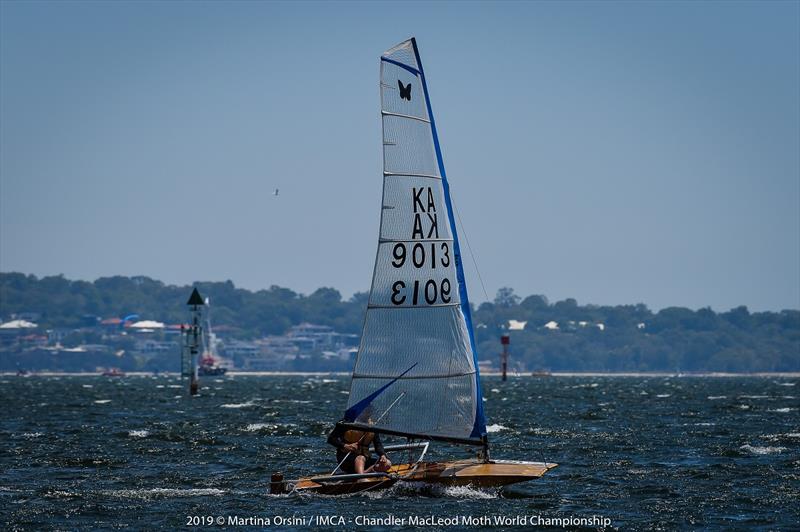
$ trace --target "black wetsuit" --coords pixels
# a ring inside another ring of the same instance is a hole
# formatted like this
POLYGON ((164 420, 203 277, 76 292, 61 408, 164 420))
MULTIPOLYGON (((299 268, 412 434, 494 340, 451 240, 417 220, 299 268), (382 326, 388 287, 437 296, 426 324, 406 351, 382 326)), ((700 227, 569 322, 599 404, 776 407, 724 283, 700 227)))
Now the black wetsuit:
MULTIPOLYGON (((349 452, 343 448, 347 443, 344 439, 345 433, 349 430, 353 430, 346 427, 338 422, 328 437, 327 442, 337 448, 337 464, 341 463, 340 470, 346 473, 355 473, 354 462, 359 453, 353 452, 349 452)), ((386 455, 378 433, 373 433, 373 438, 371 443, 379 457, 386 455)), ((375 464, 377 460, 371 456, 367 456, 365 466, 365 470, 375 464)))

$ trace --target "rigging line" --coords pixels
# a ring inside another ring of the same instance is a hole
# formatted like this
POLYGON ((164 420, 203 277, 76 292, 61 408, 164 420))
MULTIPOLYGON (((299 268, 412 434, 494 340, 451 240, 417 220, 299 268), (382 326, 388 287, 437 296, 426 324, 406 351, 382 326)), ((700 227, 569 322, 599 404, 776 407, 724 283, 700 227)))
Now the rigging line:
MULTIPOLYGON (((465 227, 460 217, 460 214, 456 203, 452 202, 453 207, 455 211, 463 235, 466 243, 482 288, 486 301, 490 303, 490 300, 487 292, 471 246, 469 240, 465 227)), ((452 187, 451 189, 451 196, 452 194, 452 187)))

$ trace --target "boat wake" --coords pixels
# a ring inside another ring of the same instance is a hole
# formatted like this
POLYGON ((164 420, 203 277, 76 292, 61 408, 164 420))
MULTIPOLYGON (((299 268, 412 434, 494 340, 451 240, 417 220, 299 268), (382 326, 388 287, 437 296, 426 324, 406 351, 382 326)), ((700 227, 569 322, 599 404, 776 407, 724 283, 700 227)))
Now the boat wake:
POLYGON ((492 499, 498 498, 499 488, 480 488, 469 486, 446 486, 438 484, 431 484, 423 482, 399 482, 386 490, 365 492, 364 495, 371 498, 398 497, 416 497, 447 498, 481 500, 492 499))

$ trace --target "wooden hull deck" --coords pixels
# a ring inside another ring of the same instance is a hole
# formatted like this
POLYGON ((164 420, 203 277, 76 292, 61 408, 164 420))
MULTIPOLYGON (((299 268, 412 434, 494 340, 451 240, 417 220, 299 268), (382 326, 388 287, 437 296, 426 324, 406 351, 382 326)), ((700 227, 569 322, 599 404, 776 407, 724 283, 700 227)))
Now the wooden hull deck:
POLYGON ((447 462, 421 462, 417 464, 405 464, 393 465, 387 474, 355 479, 346 477, 338 481, 336 476, 320 475, 296 480, 278 481, 272 480, 271 489, 273 493, 305 492, 332 495, 352 494, 367 491, 386 489, 400 482, 410 482, 454 486, 497 487, 537 479, 558 465, 554 463, 510 461, 499 460, 486 462, 472 459, 447 462))

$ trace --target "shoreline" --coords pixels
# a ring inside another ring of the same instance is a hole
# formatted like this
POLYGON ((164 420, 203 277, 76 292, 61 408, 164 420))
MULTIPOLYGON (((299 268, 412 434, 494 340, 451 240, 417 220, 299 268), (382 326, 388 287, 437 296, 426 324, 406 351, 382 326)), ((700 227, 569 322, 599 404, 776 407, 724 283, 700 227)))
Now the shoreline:
MULTIPOLYGON (((712 372, 702 373, 648 372, 554 372, 543 375, 534 375, 530 372, 522 373, 509 373, 508 378, 513 379, 517 378, 600 377, 652 378, 740 378, 744 377, 759 378, 800 378, 800 372, 767 372, 745 373, 712 372)), ((72 372, 38 371, 28 373, 19 377, 102 377, 111 378, 132 377, 180 377, 178 372, 127 372, 122 376, 105 376, 97 372, 72 372)), ((201 381, 208 378, 233 377, 277 377, 281 376, 318 377, 350 377, 351 372, 292 372, 270 371, 228 371, 226 375, 201 377, 201 381)), ((481 372, 482 377, 501 377, 501 372, 481 372)), ((15 372, 0 372, 0 377, 15 377, 20 376, 15 372)))

